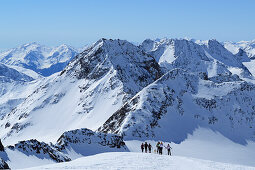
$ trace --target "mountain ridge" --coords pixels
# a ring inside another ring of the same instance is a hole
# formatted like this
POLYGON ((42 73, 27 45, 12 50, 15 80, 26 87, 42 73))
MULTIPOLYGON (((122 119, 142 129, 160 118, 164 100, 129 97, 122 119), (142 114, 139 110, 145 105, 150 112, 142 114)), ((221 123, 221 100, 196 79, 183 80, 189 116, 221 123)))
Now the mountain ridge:
MULTIPOLYGON (((79 140, 88 142, 83 148, 88 148, 93 145, 89 141, 98 142, 86 137, 91 135, 97 138, 101 133, 109 135, 118 136, 128 141, 137 140, 142 141, 147 140, 172 142, 179 145, 184 142, 199 128, 209 129, 236 144, 244 147, 251 142, 255 142, 255 107, 254 103, 255 87, 254 73, 248 64, 252 65, 253 60, 243 48, 235 54, 232 53, 216 40, 209 40, 203 43, 184 39, 165 39, 158 40, 146 40, 138 46, 125 40, 101 39, 89 46, 82 52, 73 57, 61 71, 46 77, 42 77, 34 80, 30 79, 22 84, 16 85, 4 84, 9 87, 7 95, 0 96, 0 100, 8 103, 10 99, 14 100, 11 109, 5 111, 0 120, 0 136, 4 145, 15 145, 19 140, 26 141, 36 138, 36 141, 28 142, 31 147, 38 141, 43 141, 47 144, 46 149, 51 142, 55 143, 59 142, 59 146, 53 146, 57 151, 62 149, 73 158, 77 157, 77 151, 82 148, 72 145, 79 140), (65 133, 61 140, 58 137, 65 133), (17 95, 22 91, 22 95, 17 95)), ((103 142, 100 146, 105 147, 103 142)))

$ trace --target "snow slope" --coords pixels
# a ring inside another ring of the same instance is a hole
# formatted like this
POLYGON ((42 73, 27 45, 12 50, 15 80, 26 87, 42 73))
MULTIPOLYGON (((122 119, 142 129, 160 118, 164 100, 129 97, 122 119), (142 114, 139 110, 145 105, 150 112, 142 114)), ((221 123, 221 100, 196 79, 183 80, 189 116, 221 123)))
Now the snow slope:
POLYGON ((35 86, 39 82, 37 81, 32 81, 35 80, 31 77, 15 69, 4 64, 0 64, 0 116, 1 118, 7 114, 15 107, 22 102, 24 98, 28 96, 31 92, 29 89, 35 86))
MULTIPOLYGON (((193 133, 188 135, 187 139, 182 142, 178 144, 171 142, 170 144, 172 148, 171 152, 175 156, 190 157, 199 159, 208 160, 225 163, 237 164, 255 167, 254 157, 255 155, 255 148, 254 150, 255 143, 249 140, 247 145, 238 144, 228 139, 218 132, 211 130, 212 129, 198 127, 193 133)), ((125 141, 128 148, 131 152, 141 152, 140 146, 143 141, 135 140, 125 141)), ((158 141, 150 140, 150 139, 146 142, 151 144, 153 148, 153 152, 158 141)), ((163 155, 167 155, 167 150, 163 148, 163 155)), ((164 143, 165 147, 169 142, 165 141, 164 143)), ((169 132, 176 130, 174 129, 170 129, 169 132)))
POLYGON ((43 166, 38 167, 28 168, 29 170, 36 169, 174 169, 185 170, 189 169, 204 170, 226 169, 233 170, 245 169, 250 170, 255 169, 254 167, 250 167, 246 166, 229 164, 202 160, 186 157, 172 156, 172 157, 164 155, 149 154, 135 153, 128 152, 120 153, 115 152, 111 153, 105 153, 99 154, 92 156, 85 157, 66 163, 62 163, 43 166))
POLYGON ((118 40, 109 40, 101 39, 75 58, 59 75, 53 75, 42 82, 39 87, 16 108, 0 121, 1 131, 0 135, 4 143, 12 144, 16 143, 20 140, 24 140, 34 138, 38 140, 49 142, 56 141, 57 137, 66 131, 85 127, 94 130, 101 126, 105 121, 129 99, 146 86, 153 82, 161 73, 158 65, 154 59, 132 44, 126 41, 118 40))
POLYGON ((254 103, 255 85, 244 81, 233 81, 218 83, 214 83, 213 81, 200 79, 196 74, 192 74, 180 69, 173 69, 159 79, 142 90, 109 118, 99 129, 99 131, 124 135, 126 140, 138 138, 152 139, 170 141, 179 143, 186 139, 188 134, 192 134, 195 129, 199 126, 212 129, 219 132, 235 142, 242 144, 247 144, 246 140, 250 140, 254 141, 254 126, 255 107, 254 103), (169 129, 175 129, 175 131, 169 131, 169 129))

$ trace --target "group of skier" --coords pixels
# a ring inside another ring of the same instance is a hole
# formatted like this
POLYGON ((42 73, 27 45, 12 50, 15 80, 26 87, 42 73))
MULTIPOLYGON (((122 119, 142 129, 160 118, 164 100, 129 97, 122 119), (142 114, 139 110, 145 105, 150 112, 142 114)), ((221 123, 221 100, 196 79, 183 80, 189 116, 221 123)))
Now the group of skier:
POLYGON ((150 154, 151 152, 152 147, 150 143, 148 145, 146 141, 144 145, 142 142, 141 147, 142 152, 144 152, 144 149, 146 154, 148 150, 150 154))
MULTIPOLYGON (((165 147, 167 151, 168 155, 172 156, 171 155, 171 149, 173 149, 169 146, 171 145, 169 144, 166 146, 163 145, 163 142, 158 142, 156 145, 156 150, 155 148, 154 152, 161 155, 163 154, 163 147, 165 147)), ((150 143, 148 144, 146 141, 144 145, 144 143, 141 144, 141 149, 143 153, 145 151, 146 154, 148 150, 150 154, 151 153, 152 147, 150 143)))

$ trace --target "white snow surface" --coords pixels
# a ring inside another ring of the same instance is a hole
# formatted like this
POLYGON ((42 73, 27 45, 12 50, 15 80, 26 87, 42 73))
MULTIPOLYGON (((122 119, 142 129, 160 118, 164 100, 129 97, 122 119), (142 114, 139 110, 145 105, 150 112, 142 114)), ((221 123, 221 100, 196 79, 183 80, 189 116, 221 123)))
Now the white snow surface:
POLYGON ((26 168, 38 166, 43 165, 56 163, 52 160, 48 159, 41 159, 37 157, 34 155, 27 155, 24 153, 17 151, 13 151, 9 149, 6 149, 6 153, 8 156, 8 161, 5 162, 9 165, 9 167, 14 169, 19 168, 26 168))
MULTIPOLYGON (((165 146, 169 143, 172 148, 171 153, 175 156, 180 156, 208 160, 225 163, 237 164, 255 167, 254 157, 255 155, 255 142, 250 141, 245 145, 241 145, 234 142, 228 139, 221 134, 215 131, 208 129, 199 127, 182 142, 178 144, 171 142, 164 141, 164 146, 165 146)), ((149 140, 142 141, 136 140, 129 141, 125 141, 128 148, 131 152, 141 152, 140 145, 146 141, 151 144, 153 148, 152 153, 156 147, 156 143, 159 141, 149 140)), ((163 154, 163 155, 167 155, 167 151, 164 147, 163 154)), ((169 129, 169 132, 174 130, 169 129)))
POLYGON ((188 170, 186 169, 207 170, 223 169, 228 170, 237 170, 244 169, 251 170, 255 168, 246 166, 229 164, 225 163, 221 163, 210 161, 196 159, 187 157, 173 156, 150 154, 137 153, 125 152, 121 153, 115 152, 110 153, 104 153, 86 157, 83 157, 70 162, 64 163, 54 164, 43 166, 28 168, 28 170, 37 169, 131 169, 171 169, 188 170))

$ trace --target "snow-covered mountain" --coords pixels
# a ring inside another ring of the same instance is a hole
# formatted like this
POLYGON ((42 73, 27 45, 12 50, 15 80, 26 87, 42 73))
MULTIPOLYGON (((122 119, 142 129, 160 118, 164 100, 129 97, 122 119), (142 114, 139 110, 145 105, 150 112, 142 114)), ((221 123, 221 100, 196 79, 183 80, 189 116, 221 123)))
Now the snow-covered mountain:
POLYGON ((148 85, 157 79, 161 75, 159 66, 153 58, 134 45, 126 41, 118 40, 109 40, 101 39, 75 58, 59 75, 54 75, 44 80, 44 82, 16 108, 7 115, 0 121, 1 131, 1 138, 3 138, 3 142, 10 143, 16 143, 20 140, 24 140, 34 138, 39 140, 48 141, 56 140, 56 137, 66 131, 85 127, 94 130, 98 128, 117 110, 129 99, 148 85))
POLYGON ((227 49, 238 57, 240 61, 244 62, 243 63, 253 75, 254 77, 255 75, 255 66, 254 68, 255 62, 255 40, 251 40, 253 41, 248 41, 232 42, 228 41, 223 43, 225 48, 227 49))
POLYGON ((254 140, 254 109, 255 107, 254 102, 255 88, 254 84, 246 82, 246 78, 253 79, 246 67, 238 59, 215 40, 209 40, 206 45, 200 45, 196 44, 192 41, 171 39, 164 39, 160 41, 145 40, 142 44, 141 47, 153 56, 159 63, 161 67, 165 70, 165 74, 159 79, 142 90, 111 116, 103 126, 98 130, 109 133, 114 133, 126 136, 126 139, 141 138, 154 138, 157 140, 173 141, 179 143, 186 139, 187 135, 191 133, 198 127, 204 127, 216 130, 232 140, 239 143, 245 144, 247 140, 254 140), (173 132, 168 132, 167 129, 178 129, 173 132), (232 70, 239 70, 238 72, 232 70))
POLYGON ((227 41, 223 43, 225 48, 227 49, 234 54, 237 54, 238 53, 240 48, 242 49, 247 53, 249 58, 254 59, 255 59, 255 40, 251 40, 253 41, 245 41, 235 42, 227 41))
POLYGON ((25 44, 19 47, 11 49, 7 51, 3 52, 0 53, 0 62, 9 65, 17 66, 32 70, 43 76, 49 76, 55 73, 63 70, 63 69, 68 63, 72 58, 78 54, 79 50, 72 47, 64 44, 54 48, 44 46, 37 43, 28 43, 30 44, 25 44))
POLYGON ((126 139, 142 138, 168 141, 172 141, 176 143, 180 143, 186 139, 188 134, 192 134, 195 129, 199 127, 209 128, 219 132, 228 138, 238 143, 245 144, 247 140, 255 140, 254 134, 255 130, 254 124, 255 108, 254 102, 255 86, 244 81, 235 80, 227 82, 215 83, 211 80, 205 80, 198 77, 197 75, 188 73, 180 69, 175 69, 167 73, 158 80, 145 88, 135 96, 120 109, 111 116, 111 118, 98 130, 109 133, 115 133, 120 135, 124 135, 126 139))
POLYGON ((17 48, 12 49, 5 52, 0 53, 0 112, 0 118, 12 111, 17 105, 24 101, 24 99, 34 91, 37 85, 44 81, 42 76, 48 76, 56 72, 61 71, 66 65, 74 56, 78 54, 77 50, 71 47, 66 45, 62 45, 55 48, 51 48, 40 45, 36 43, 32 43, 30 44, 26 44, 17 48))
POLYGON ((226 75, 232 74, 230 73, 236 74, 242 77, 250 77, 251 73, 249 71, 242 63, 237 56, 229 52, 222 44, 215 40, 211 40, 207 41, 200 45, 196 43, 191 40, 190 41, 183 39, 173 39, 151 40, 147 39, 139 46, 143 49, 157 60, 159 64, 166 72, 174 68, 181 68, 187 70, 191 72, 200 72, 206 73, 207 77, 212 77, 219 74, 226 75))
MULTIPOLYGON (((22 140, 30 146, 43 145, 41 149, 46 148, 51 149, 71 159, 98 153, 97 150, 87 150, 87 148, 100 148, 104 151, 111 151, 111 147, 120 147, 123 151, 128 150, 121 140, 162 140, 179 144, 185 142, 197 129, 202 128, 211 130, 222 135, 223 138, 242 146, 255 142, 255 106, 254 102, 255 90, 255 82, 252 70, 246 63, 251 63, 252 59, 244 49, 239 49, 237 53, 232 53, 216 40, 210 40, 202 42, 197 42, 193 40, 177 39, 146 40, 141 44, 137 46, 127 41, 121 40, 101 39, 73 58, 63 70, 50 76, 34 80, 30 76, 27 81, 23 80, 28 74, 20 74, 20 78, 14 81, 22 82, 27 85, 21 87, 14 84, 10 90, 15 99, 21 98, 12 110, 6 111, 0 120, 0 137, 4 145, 15 145, 22 147, 26 145, 18 142, 22 140), (110 141, 115 141, 113 146, 110 141), (20 94, 20 90, 25 92, 20 94)), ((48 60, 41 60, 40 69, 49 64, 48 60)), ((5 95, 6 102, 11 99, 10 95, 5 95)), ((12 57, 7 61, 13 61, 12 57)), ((19 68, 24 66, 17 64, 19 68)))

